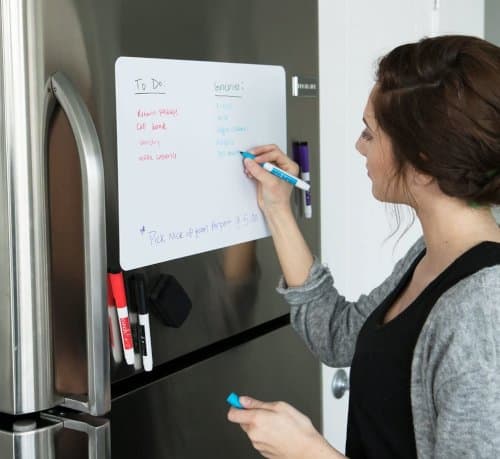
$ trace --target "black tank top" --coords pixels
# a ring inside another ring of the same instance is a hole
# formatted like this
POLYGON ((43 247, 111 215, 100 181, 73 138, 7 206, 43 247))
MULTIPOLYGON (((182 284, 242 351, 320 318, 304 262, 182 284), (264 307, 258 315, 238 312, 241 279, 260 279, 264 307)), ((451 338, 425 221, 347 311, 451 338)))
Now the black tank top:
POLYGON ((432 308, 441 295, 462 279, 486 267, 500 264, 500 243, 485 241, 473 247, 459 257, 429 284, 409 306, 389 322, 383 323, 385 315, 396 299, 410 281, 416 266, 425 253, 425 249, 417 257, 396 287, 368 318, 359 333, 350 372, 350 391, 346 449, 346 455, 352 459, 371 458, 375 459, 400 458, 417 458, 410 397, 411 367, 413 352, 420 332, 432 308))

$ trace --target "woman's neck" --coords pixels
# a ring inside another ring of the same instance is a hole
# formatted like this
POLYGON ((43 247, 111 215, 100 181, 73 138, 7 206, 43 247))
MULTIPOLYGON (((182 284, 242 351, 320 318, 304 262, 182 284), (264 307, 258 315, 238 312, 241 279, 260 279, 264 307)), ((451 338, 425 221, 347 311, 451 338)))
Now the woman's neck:
POLYGON ((460 200, 443 196, 444 197, 435 197, 422 205, 416 211, 422 226, 427 249, 426 254, 426 265, 439 271, 443 269, 464 252, 482 241, 491 241, 500 242, 500 230, 489 208, 483 207, 478 208, 472 207, 460 200))

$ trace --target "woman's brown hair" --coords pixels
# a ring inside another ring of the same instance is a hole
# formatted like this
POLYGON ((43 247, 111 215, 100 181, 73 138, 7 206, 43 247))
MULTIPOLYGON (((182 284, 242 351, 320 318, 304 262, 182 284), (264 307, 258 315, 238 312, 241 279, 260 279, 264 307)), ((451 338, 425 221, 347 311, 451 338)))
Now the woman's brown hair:
POLYGON ((484 40, 475 37, 450 35, 423 39, 416 43, 402 45, 392 50, 380 60, 377 73, 377 88, 373 99, 375 116, 380 127, 391 138, 397 169, 397 176, 402 178, 408 163, 420 171, 435 178, 440 188, 445 194, 482 205, 500 204, 500 48, 484 40))

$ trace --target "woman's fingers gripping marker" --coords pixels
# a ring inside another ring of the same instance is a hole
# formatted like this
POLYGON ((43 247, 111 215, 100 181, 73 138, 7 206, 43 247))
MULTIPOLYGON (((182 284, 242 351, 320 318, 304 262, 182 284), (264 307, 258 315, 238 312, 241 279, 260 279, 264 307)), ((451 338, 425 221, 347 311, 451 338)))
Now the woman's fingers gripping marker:
MULTIPOLYGON (((268 162, 265 162, 260 164, 262 167, 273 175, 287 182, 296 187, 305 191, 309 191, 310 185, 306 182, 292 175, 268 162)), ((242 158, 255 159, 255 157, 251 152, 241 152, 242 158)))
POLYGON ((239 400, 239 396, 235 393, 233 392, 227 397, 226 401, 232 406, 239 409, 244 409, 239 400))

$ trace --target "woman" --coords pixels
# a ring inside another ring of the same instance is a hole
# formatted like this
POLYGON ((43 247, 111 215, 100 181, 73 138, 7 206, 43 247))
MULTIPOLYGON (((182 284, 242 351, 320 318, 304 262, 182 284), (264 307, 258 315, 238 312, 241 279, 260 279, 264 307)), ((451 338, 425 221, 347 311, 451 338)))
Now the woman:
MULTIPOLYGON (((291 305, 291 323, 312 351, 328 366, 352 366, 346 453, 350 458, 459 458, 500 458, 500 232, 489 207, 500 203, 500 49, 484 40, 463 36, 442 36, 397 47, 380 61, 375 84, 363 114, 365 128, 355 146, 364 157, 376 200, 412 206, 422 226, 423 235, 397 264, 391 275, 375 290, 349 303, 335 290, 330 272, 311 254, 297 226, 290 205, 290 187, 269 174, 257 164, 269 160, 295 175, 299 167, 273 145, 254 148, 255 160, 244 159, 245 171, 258 182, 258 202, 268 222, 284 276, 278 289, 291 305)), ((241 396, 245 410, 230 409, 228 420, 239 423, 259 452, 267 458, 344 458, 320 436, 306 417, 284 402, 266 403, 241 396)))

